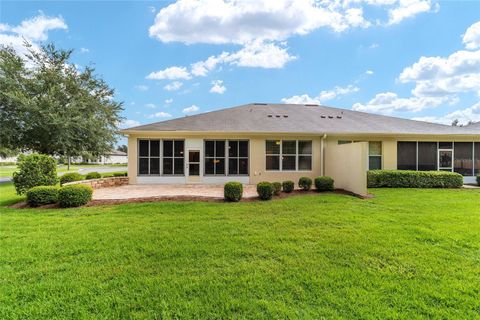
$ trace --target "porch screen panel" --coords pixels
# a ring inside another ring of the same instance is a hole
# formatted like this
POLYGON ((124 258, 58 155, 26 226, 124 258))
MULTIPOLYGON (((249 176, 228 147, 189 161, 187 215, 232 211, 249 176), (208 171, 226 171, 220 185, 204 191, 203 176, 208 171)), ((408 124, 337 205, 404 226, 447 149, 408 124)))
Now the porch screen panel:
POLYGON ((454 142, 454 171, 465 176, 473 176, 473 142, 454 142))
POLYGON ((474 150, 475 158, 474 165, 475 175, 476 175, 480 174, 480 142, 475 142, 474 150))
POLYGON ((436 171, 438 166, 437 165, 437 142, 418 142, 418 171, 436 171))
POLYGON ((416 170, 416 164, 417 152, 416 154, 417 142, 407 142, 399 141, 397 144, 397 170, 416 170))
POLYGON ((205 167, 204 171, 206 175, 225 175, 225 167, 226 157, 225 153, 226 141, 224 140, 205 140, 205 167))
POLYGON ((163 161, 163 175, 184 175, 184 140, 163 140, 163 155, 162 159, 163 161))
POLYGON ((230 140, 228 142, 228 175, 248 175, 248 141, 230 140))
POLYGON ((138 146, 139 150, 138 169, 138 174, 143 175, 160 175, 160 140, 139 140, 138 146))

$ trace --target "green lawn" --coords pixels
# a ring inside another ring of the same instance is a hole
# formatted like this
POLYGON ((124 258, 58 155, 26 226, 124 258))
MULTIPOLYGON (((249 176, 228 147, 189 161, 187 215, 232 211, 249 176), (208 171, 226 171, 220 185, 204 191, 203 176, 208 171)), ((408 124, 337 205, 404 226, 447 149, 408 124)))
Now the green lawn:
MULTIPOLYGON (((67 165, 59 165, 57 168, 57 173, 74 172, 78 172, 79 169, 84 169, 97 168, 95 167, 102 168, 108 168, 112 167, 114 168, 118 168, 118 171, 126 171, 127 166, 125 165, 71 165, 69 171, 67 165)), ((11 166, 0 166, 0 178, 7 178, 7 177, 11 178, 13 173, 13 172, 17 171, 17 167, 15 165, 11 166)))
POLYGON ((408 319, 472 319, 480 317, 480 190, 433 190, 377 189, 371 191, 376 197, 368 201, 336 194, 307 195, 267 202, 221 203, 165 202, 60 210, 0 209, 0 318, 59 319, 167 318, 202 319, 246 318, 257 319, 287 318, 408 319))

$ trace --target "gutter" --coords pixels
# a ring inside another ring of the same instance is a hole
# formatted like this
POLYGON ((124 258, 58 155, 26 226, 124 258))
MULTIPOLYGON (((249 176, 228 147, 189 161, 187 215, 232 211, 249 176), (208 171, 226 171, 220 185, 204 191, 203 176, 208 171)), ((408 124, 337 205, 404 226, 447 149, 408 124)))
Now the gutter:
POLYGON ((324 142, 327 137, 327 135, 326 133, 322 136, 321 141, 321 150, 320 154, 321 158, 321 176, 324 176, 325 167, 324 150, 324 142))

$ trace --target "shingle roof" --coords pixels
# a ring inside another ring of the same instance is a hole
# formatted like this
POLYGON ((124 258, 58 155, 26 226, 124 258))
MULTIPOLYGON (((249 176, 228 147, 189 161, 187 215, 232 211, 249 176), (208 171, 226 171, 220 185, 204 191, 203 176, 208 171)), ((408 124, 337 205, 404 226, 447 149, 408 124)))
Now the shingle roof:
POLYGON ((273 132, 277 133, 340 134, 427 134, 480 135, 480 128, 471 126, 463 127, 457 127, 367 113, 343 109, 314 105, 282 104, 265 104, 255 103, 169 120, 130 128, 122 131, 124 133, 143 131, 182 131, 205 132, 230 132, 234 133, 245 132, 266 133, 273 132))

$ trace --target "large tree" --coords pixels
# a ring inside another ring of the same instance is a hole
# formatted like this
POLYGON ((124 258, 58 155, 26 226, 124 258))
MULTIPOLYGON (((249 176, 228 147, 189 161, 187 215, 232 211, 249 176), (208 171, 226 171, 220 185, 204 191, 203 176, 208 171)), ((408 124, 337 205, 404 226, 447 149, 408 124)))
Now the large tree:
POLYGON ((7 47, 0 47, 0 148, 36 151, 44 154, 69 156, 79 156, 85 154, 98 156, 111 149, 116 140, 117 126, 121 120, 122 103, 113 101, 114 91, 101 78, 94 74, 94 68, 87 66, 80 71, 70 60, 73 50, 59 50, 52 43, 37 49, 25 42, 29 53, 21 57, 14 49, 7 47))

